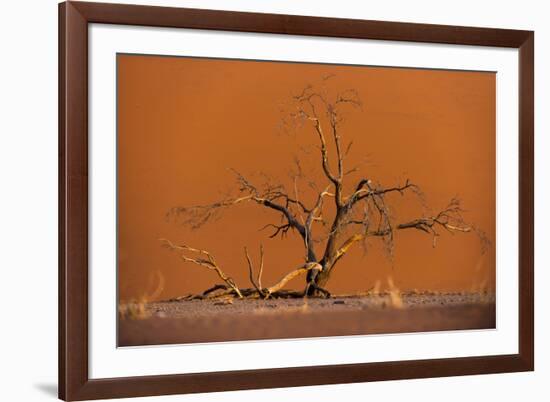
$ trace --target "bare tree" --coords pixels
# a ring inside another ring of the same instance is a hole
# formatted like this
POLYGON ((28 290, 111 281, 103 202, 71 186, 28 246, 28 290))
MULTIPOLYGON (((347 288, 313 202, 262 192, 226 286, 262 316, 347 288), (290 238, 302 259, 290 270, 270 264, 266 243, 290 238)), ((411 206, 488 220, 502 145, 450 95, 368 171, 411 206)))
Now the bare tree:
POLYGON ((410 194, 417 202, 424 203, 420 187, 408 179, 401 184, 386 187, 367 177, 360 177, 352 181, 352 173, 357 175, 360 169, 346 167, 346 159, 352 147, 352 142, 344 143, 341 130, 345 110, 361 109, 362 103, 356 90, 347 90, 330 97, 326 89, 316 90, 309 84, 299 93, 294 95, 287 106, 289 110, 282 120, 282 125, 286 130, 310 132, 316 138, 318 163, 325 183, 320 184, 309 181, 308 186, 315 191, 314 201, 307 203, 300 198, 299 183, 306 181, 299 159, 295 160, 295 167, 292 173, 293 189, 289 191, 264 174, 262 184, 254 183, 238 171, 233 170, 238 186, 237 193, 210 204, 171 208, 169 216, 175 217, 186 226, 197 229, 221 215, 226 210, 238 204, 248 203, 272 210, 282 220, 278 223, 269 223, 263 228, 272 230, 269 237, 285 236, 290 232, 296 233, 303 243, 305 264, 287 275, 277 284, 269 288, 261 288, 261 273, 263 266, 263 248, 261 254, 261 267, 257 280, 253 276, 253 265, 246 249, 245 253, 253 288, 241 291, 231 279, 222 274, 210 255, 204 251, 198 251, 185 246, 180 251, 194 251, 208 258, 200 260, 184 257, 185 261, 197 263, 215 271, 226 284, 222 286, 227 292, 241 297, 253 294, 260 297, 268 297, 281 290, 288 280, 300 274, 307 273, 306 285, 303 295, 310 296, 315 294, 330 295, 325 287, 334 269, 351 248, 372 238, 381 238, 388 253, 393 254, 393 240, 397 232, 404 230, 415 230, 431 235, 434 247, 442 229, 447 232, 477 232, 486 246, 487 240, 479 230, 465 222, 459 199, 453 198, 446 207, 435 213, 429 213, 429 208, 425 207, 425 215, 402 222, 395 221, 392 217, 390 205, 392 197, 410 194), (329 202, 333 204, 330 208, 325 207, 329 202))

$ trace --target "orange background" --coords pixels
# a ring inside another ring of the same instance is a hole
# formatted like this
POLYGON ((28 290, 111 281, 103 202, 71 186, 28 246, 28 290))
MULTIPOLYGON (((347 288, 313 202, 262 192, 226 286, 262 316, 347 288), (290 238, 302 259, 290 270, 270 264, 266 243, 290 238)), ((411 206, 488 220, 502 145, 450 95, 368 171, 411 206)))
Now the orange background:
MULTIPOLYGON (((291 182, 288 175, 294 157, 299 156, 305 172, 323 188, 326 184, 321 173, 318 151, 307 154, 300 151, 300 146, 317 145, 317 138, 311 127, 305 127, 295 135, 280 133, 281 106, 310 83, 315 84, 328 74, 335 74, 329 85, 336 90, 357 89, 363 102, 362 111, 347 111, 342 128, 343 142, 354 141, 347 163, 348 168, 367 160, 360 173, 349 177, 348 191, 360 177, 368 177, 386 186, 401 184, 408 178, 420 186, 434 211, 445 207, 452 197, 459 196, 467 210, 466 219, 485 231, 492 244, 486 254, 481 253, 479 240, 475 235, 442 233, 434 249, 431 236, 415 230, 400 231, 396 234, 394 259, 386 258, 380 239, 370 240, 367 255, 359 245, 351 250, 337 265, 327 287, 334 293, 365 291, 381 280, 383 290, 390 275, 400 290, 470 291, 484 289, 495 290, 495 193, 496 75, 491 73, 226 60, 128 55, 118 55, 118 242, 119 295, 122 301, 149 295, 158 287, 158 274, 165 279, 158 300, 201 291, 220 281, 213 272, 192 264, 186 264, 160 245, 158 238, 166 238, 210 251, 224 270, 242 287, 250 287, 243 248, 246 244, 256 261, 260 242, 265 248, 264 286, 272 284, 285 273, 303 263, 304 247, 298 235, 291 232, 285 240, 268 238, 269 231, 258 231, 264 224, 280 222, 280 217, 273 211, 254 204, 243 204, 226 211, 221 219, 194 231, 164 218, 171 207, 213 203, 237 187, 231 167, 253 180, 261 170, 288 186, 291 182)), ((390 199, 396 223, 416 218, 421 214, 420 204, 413 196, 393 195, 390 199)), ((292 288, 303 289, 304 277, 289 283, 292 288)), ((314 196, 306 190, 301 194, 310 205, 314 196)))

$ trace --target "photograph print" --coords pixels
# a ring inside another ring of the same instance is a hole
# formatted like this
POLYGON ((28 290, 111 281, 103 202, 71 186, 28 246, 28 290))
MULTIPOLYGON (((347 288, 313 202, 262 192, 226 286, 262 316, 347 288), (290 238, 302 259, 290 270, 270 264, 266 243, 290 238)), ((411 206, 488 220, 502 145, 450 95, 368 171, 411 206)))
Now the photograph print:
POLYGON ((496 73, 487 71, 468 71, 130 54, 117 54, 117 219, 118 347, 133 346, 467 330, 495 329, 496 254, 496 73))

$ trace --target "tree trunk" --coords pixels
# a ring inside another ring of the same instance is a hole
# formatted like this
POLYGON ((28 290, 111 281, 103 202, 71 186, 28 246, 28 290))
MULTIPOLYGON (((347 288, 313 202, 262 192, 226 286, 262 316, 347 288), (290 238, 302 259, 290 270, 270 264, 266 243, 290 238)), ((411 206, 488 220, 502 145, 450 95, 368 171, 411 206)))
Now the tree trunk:
POLYGON ((335 264, 333 263, 330 265, 325 264, 324 265, 322 261, 318 263, 322 266, 322 271, 309 271, 307 277, 306 281, 307 291, 307 296, 312 296, 320 293, 318 288, 326 291, 325 287, 330 277, 331 271, 335 264), (307 286, 312 283, 317 286, 307 286))
MULTIPOLYGON (((345 214, 342 209, 338 209, 331 228, 331 234, 328 239, 322 259, 319 261, 314 261, 319 263, 322 267, 322 271, 310 271, 308 274, 306 279, 308 284, 312 282, 319 287, 324 289, 325 286, 329 279, 331 271, 337 261, 336 257, 338 249, 337 243, 340 232, 340 222, 343 218, 345 214)), ((308 286, 308 296, 314 295, 317 291, 316 287, 308 286)))
POLYGON ((323 271, 319 272, 315 279, 315 283, 320 287, 324 288, 328 281, 330 276, 331 270, 332 267, 328 268, 329 267, 323 267, 323 271))
POLYGON ((341 221, 345 215, 344 209, 338 208, 331 229, 331 233, 327 241, 322 259, 318 262, 323 268, 321 272, 320 271, 315 279, 315 283, 319 286, 324 287, 328 280, 332 269, 336 262, 336 256, 338 249, 337 243, 340 233, 340 229, 341 221))

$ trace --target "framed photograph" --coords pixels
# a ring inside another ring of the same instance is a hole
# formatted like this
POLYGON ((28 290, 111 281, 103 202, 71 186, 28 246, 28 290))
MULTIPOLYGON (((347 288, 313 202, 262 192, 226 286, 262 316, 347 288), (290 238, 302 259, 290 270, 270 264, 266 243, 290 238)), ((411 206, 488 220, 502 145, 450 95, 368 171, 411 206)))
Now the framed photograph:
POLYGON ((526 31, 111 4, 68 2, 59 5, 59 236, 59 395, 64 401, 524 371, 534 369, 533 186, 534 32, 526 31))

